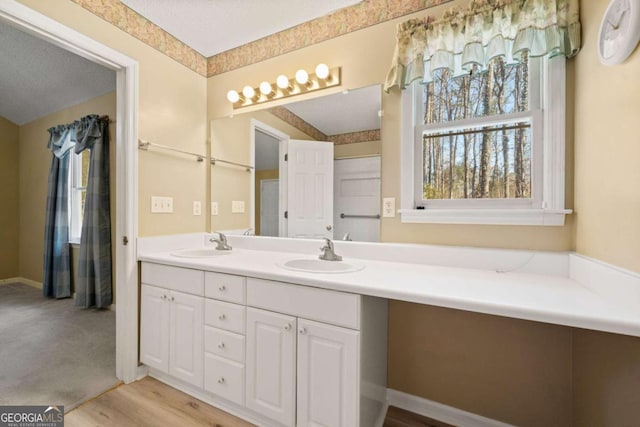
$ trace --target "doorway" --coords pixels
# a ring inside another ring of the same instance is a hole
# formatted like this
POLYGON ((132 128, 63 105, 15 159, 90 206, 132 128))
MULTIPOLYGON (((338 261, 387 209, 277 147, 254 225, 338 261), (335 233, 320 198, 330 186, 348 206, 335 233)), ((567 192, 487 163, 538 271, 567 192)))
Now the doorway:
POLYGON ((139 374, 137 363, 137 343, 138 339, 137 316, 138 309, 137 270, 135 237, 137 233, 137 154, 136 146, 137 132, 137 62, 132 59, 65 26, 23 5, 13 1, 0 2, 0 20, 38 38, 116 72, 116 87, 117 105, 115 138, 117 155, 115 165, 116 182, 115 187, 116 210, 113 214, 116 239, 113 243, 115 250, 115 259, 114 284, 117 296, 116 313, 116 377, 125 382, 134 381, 139 374))

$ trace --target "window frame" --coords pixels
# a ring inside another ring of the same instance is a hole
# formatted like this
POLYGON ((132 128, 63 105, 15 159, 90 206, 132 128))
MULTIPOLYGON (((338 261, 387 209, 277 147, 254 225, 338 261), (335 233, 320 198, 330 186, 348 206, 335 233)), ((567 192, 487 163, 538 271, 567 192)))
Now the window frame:
POLYGON ((69 165, 68 194, 69 194, 68 201, 69 205, 68 209, 69 215, 69 243, 75 244, 79 244, 81 240, 82 220, 82 192, 86 193, 87 187, 82 185, 82 152, 77 154, 72 149, 70 153, 69 165))
POLYGON ((566 59, 562 56, 551 58, 531 58, 530 77, 530 109, 525 112, 466 119, 440 124, 424 125, 417 120, 424 116, 422 101, 422 86, 417 82, 402 92, 402 105, 401 200, 399 214, 403 223, 437 223, 515 225, 564 225, 565 216, 572 211, 564 208, 565 188, 566 70, 566 59), (520 122, 531 120, 532 178, 532 197, 528 199, 490 199, 422 200, 422 138, 424 131, 433 133, 510 122, 520 122), (415 209, 420 204, 425 209, 415 209))

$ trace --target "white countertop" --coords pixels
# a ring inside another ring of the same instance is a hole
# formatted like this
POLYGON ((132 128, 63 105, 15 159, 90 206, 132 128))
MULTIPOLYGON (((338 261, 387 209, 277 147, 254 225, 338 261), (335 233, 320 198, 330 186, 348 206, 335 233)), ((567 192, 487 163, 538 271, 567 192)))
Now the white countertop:
POLYGON ((172 250, 152 253, 147 249, 140 254, 139 260, 143 261, 266 279, 385 298, 463 310, 636 336, 640 336, 640 309, 635 310, 635 304, 622 304, 618 301, 606 298, 575 280, 561 276, 510 272, 500 273, 487 270, 374 260, 356 259, 366 267, 358 272, 333 274, 307 273, 288 270, 276 265, 292 259, 316 259, 317 255, 300 253, 242 249, 233 248, 232 254, 208 258, 181 258, 171 255, 172 250))

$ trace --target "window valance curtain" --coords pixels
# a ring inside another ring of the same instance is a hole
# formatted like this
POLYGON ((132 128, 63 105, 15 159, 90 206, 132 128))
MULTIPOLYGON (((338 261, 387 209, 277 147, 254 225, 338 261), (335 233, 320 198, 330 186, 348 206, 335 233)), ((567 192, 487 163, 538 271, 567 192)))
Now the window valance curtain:
POLYGON ((450 9, 439 21, 431 18, 409 20, 398 25, 396 46, 391 67, 384 85, 386 91, 395 86, 404 89, 417 79, 426 83, 431 82, 433 71, 447 67, 456 75, 467 73, 474 69, 485 69, 491 59, 502 55, 508 63, 518 61, 525 52, 531 57, 563 55, 570 58, 580 50, 579 0, 472 0, 467 9, 450 9))

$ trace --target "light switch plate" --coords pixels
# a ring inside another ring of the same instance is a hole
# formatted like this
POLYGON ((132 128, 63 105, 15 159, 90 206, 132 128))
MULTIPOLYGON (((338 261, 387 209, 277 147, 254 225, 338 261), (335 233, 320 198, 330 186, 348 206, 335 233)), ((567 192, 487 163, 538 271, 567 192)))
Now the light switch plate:
POLYGON ((383 201, 383 217, 395 217, 395 198, 384 198, 383 201))
POLYGON ((151 213, 173 213, 173 197, 169 197, 151 196, 151 213))
POLYGON ((245 211, 245 202, 243 201, 232 201, 232 213, 244 213, 245 211))
POLYGON ((211 202, 211 216, 218 215, 218 202, 211 202))
POLYGON ((201 214, 201 202, 199 201, 193 201, 193 215, 196 216, 200 216, 201 214))

